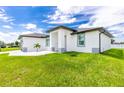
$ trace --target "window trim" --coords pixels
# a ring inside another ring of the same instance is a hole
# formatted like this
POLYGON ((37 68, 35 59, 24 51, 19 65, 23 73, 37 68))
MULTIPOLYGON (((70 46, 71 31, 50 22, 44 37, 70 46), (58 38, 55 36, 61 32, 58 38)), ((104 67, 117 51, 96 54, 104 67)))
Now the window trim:
POLYGON ((85 33, 79 33, 81 34, 77 34, 77 46, 80 47, 85 47, 85 33), (79 37, 78 39, 79 35, 84 35, 84 45, 79 45, 79 37))

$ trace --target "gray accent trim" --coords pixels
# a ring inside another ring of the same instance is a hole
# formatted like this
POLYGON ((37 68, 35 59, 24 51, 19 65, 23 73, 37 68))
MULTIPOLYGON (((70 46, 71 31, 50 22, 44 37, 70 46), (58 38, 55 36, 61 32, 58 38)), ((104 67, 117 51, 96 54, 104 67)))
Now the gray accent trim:
POLYGON ((99 53, 99 48, 92 48, 92 53, 99 53))
POLYGON ((50 49, 53 51, 55 51, 55 48, 53 47, 50 49))
POLYGON ((62 53, 60 52, 66 52, 66 49, 64 48, 58 48, 58 52, 62 53))
POLYGON ((28 48, 24 47, 22 49, 23 52, 27 52, 28 50, 28 48))

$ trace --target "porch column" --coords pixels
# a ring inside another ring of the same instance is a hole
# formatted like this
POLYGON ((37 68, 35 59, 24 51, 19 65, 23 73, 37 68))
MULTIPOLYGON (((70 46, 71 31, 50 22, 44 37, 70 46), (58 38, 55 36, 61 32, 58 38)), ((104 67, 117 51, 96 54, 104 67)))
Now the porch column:
POLYGON ((50 33, 50 50, 52 51, 53 46, 52 43, 52 33, 50 33))
POLYGON ((64 43, 65 45, 64 35, 64 31, 62 30, 60 31, 58 31, 58 52, 64 52, 65 50, 65 46, 64 43))

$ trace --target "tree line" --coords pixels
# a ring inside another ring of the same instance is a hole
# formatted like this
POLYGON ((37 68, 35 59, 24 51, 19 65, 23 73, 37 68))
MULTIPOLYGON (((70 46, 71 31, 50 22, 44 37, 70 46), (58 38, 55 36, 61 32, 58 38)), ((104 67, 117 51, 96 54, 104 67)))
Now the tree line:
POLYGON ((5 43, 4 41, 0 41, 0 48, 7 48, 5 47, 10 48, 15 47, 19 47, 20 43, 17 41, 10 43, 5 43))

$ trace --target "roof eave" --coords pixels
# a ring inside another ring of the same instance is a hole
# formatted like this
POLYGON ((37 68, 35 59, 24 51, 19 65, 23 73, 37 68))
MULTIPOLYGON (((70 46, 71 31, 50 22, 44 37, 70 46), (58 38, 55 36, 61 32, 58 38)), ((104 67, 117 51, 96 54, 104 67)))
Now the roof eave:
POLYGON ((60 28, 68 29, 69 30, 73 32, 76 32, 76 30, 71 28, 69 28, 65 26, 59 26, 55 27, 49 30, 47 30, 48 33, 60 28))
MULTIPOLYGON (((89 32, 95 30, 100 30, 98 31, 102 30, 100 29, 105 30, 103 27, 98 27, 100 28, 96 28, 83 31, 77 32, 75 32, 71 33, 71 35, 83 33, 89 32)), ((107 31, 106 32, 108 33, 106 35, 110 37, 111 38, 115 37, 110 33, 107 31)))
POLYGON ((49 35, 38 37, 40 36, 31 36, 21 35, 17 38, 20 39, 23 37, 27 37, 38 38, 45 38, 49 37, 49 35))
POLYGON ((82 33, 89 32, 94 30, 98 30, 103 28, 102 27, 98 27, 100 28, 96 28, 83 31, 77 32, 75 32, 71 33, 71 35, 82 33))

